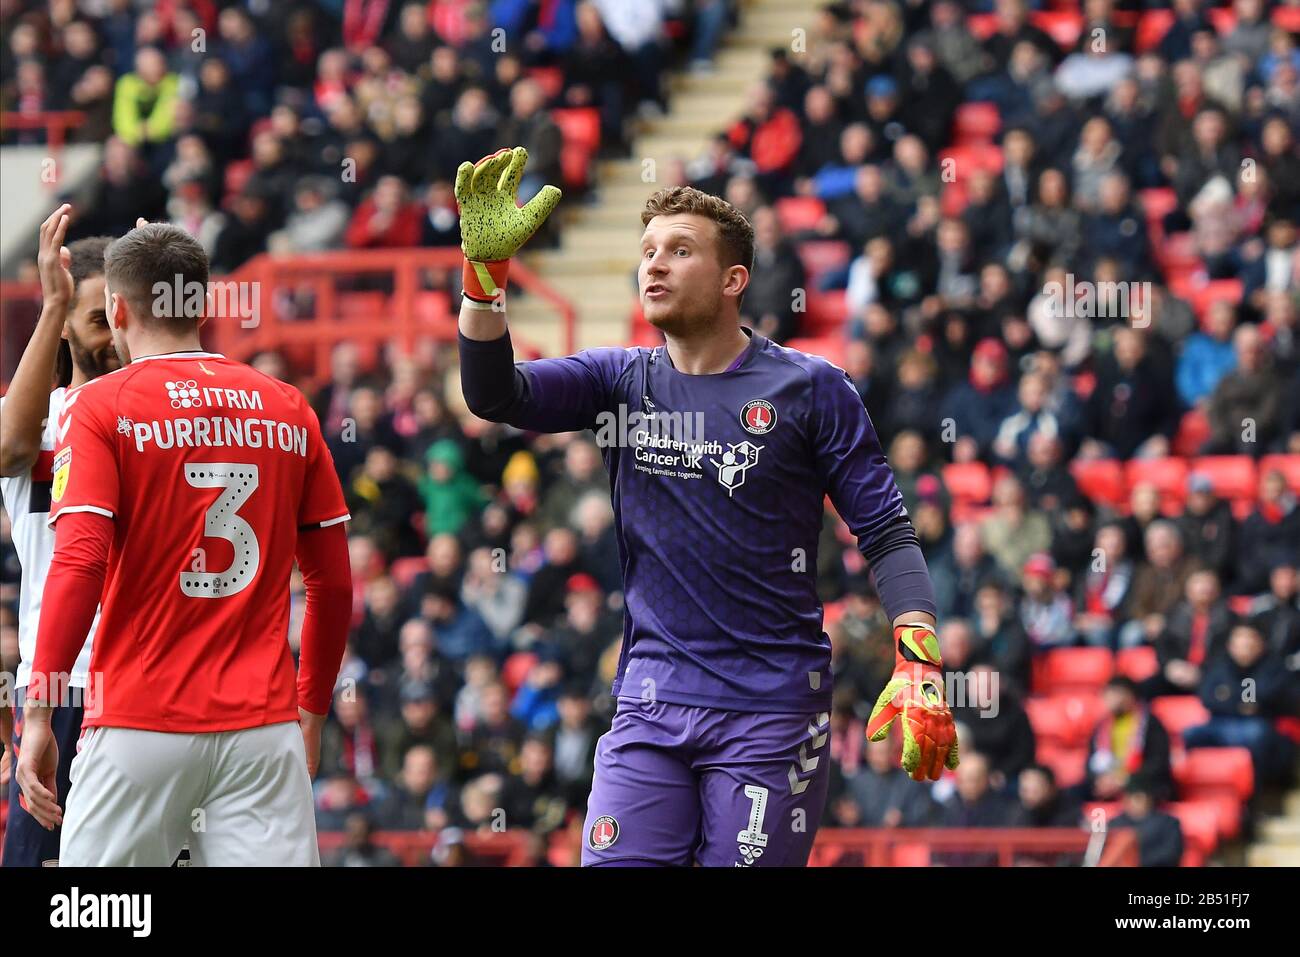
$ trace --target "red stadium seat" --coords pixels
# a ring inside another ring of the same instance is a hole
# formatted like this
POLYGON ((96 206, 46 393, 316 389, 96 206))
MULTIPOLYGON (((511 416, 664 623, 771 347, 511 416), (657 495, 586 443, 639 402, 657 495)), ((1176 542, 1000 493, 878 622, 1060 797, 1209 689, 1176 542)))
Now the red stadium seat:
POLYGON ((842 368, 844 364, 844 356, 845 344, 842 336, 823 336, 821 337, 803 337, 789 339, 784 345, 789 348, 807 353, 824 357, 833 364, 842 368))
POLYGON ((1053 695, 1032 695, 1026 699, 1026 710, 1033 724, 1037 720, 1043 721, 1045 727, 1051 730, 1055 743, 1065 747, 1086 746, 1103 712, 1103 705, 1100 697, 1096 692, 1078 693, 1067 692, 1053 695))
POLYGON ((1254 791, 1254 775, 1251 754, 1245 747, 1209 747, 1188 749, 1183 760, 1173 766, 1173 776, 1183 796, 1193 796, 1199 793, 1230 790, 1242 801, 1249 800, 1254 791))
POLYGON ((395 559, 390 567, 389 572, 390 576, 399 589, 404 591, 411 586, 418 575, 428 570, 426 558, 419 556, 395 559))
POLYGON ((1185 869, 1192 869, 1204 867, 1206 855, 1197 847, 1185 842, 1184 845, 1184 851, 1178 866, 1185 869))
POLYGON ((1174 189, 1167 187, 1144 188, 1139 192, 1141 206, 1149 223, 1155 222, 1160 223, 1166 215, 1178 207, 1178 201, 1174 189))
POLYGON ((1069 50, 1077 43, 1084 24, 1082 14, 1076 11, 1039 11, 1030 13, 1030 22, 1045 32, 1064 50, 1069 50))
POLYGON ((776 201, 775 208, 783 232, 790 233, 813 229, 827 213, 823 200, 809 196, 782 197, 776 201))
POLYGON ((973 503, 953 502, 951 509, 951 519, 954 526, 972 523, 978 525, 997 511, 993 506, 977 505, 973 503))
POLYGON ((1259 474, 1262 476, 1272 471, 1281 471, 1285 477, 1288 486, 1292 492, 1300 494, 1300 454, 1273 454, 1262 457, 1259 463, 1259 474))
POLYGON ((512 697, 526 679, 528 674, 538 661, 538 656, 531 652, 516 652, 508 657, 503 664, 501 672, 501 680, 512 697))
POLYGON ((1042 745, 1051 745, 1057 747, 1067 747, 1076 743, 1075 725, 1067 711, 1065 699, 1057 699, 1047 696, 1031 696, 1024 701, 1024 707, 1034 733, 1035 741, 1042 745))
POLYGON ((971 102, 959 105, 954 118, 953 139, 954 145, 968 145, 993 142, 1001 127, 1001 117, 996 104, 985 102, 971 102))
POLYGON ((1174 22, 1176 16, 1172 10, 1155 10, 1144 13, 1140 18, 1134 39, 1135 51, 1139 54, 1148 52, 1157 47, 1174 22))
POLYGON ((559 67, 534 67, 526 71, 527 76, 540 86, 548 101, 554 100, 561 95, 564 84, 564 70, 559 67))
POLYGON ((1219 835, 1218 814, 1214 805, 1196 801, 1170 802, 1164 809, 1178 819, 1182 829, 1185 845, 1191 845, 1202 854, 1208 856, 1217 848, 1219 835))
POLYGON ((1189 473, 1187 462, 1181 458, 1170 457, 1155 459, 1131 459, 1125 465, 1126 479, 1130 489, 1140 484, 1153 484, 1159 489, 1162 500, 1173 500, 1180 504, 1185 500, 1187 477, 1189 473))
POLYGON ((1203 410, 1196 408, 1185 413, 1180 421, 1179 428, 1174 438, 1172 449, 1175 455, 1186 457, 1194 457, 1210 438, 1212 433, 1208 418, 1203 410))
POLYGON ((986 463, 975 461, 966 463, 950 463, 943 466, 942 475, 944 484, 953 500, 965 503, 985 503, 989 501, 993 483, 986 463))
POLYGON ((601 142, 600 112, 594 107, 582 107, 580 108, 562 108, 550 110, 551 116, 561 131, 564 142, 579 146, 592 153, 599 149, 601 142))
POLYGON ((825 603, 823 610, 824 614, 823 625, 823 629, 829 629, 833 626, 842 618, 845 611, 845 605, 843 601, 825 603))
POLYGON ((1120 461, 1111 459, 1100 460, 1075 460, 1070 463, 1070 472, 1082 493, 1095 503, 1109 506, 1114 508, 1126 503, 1128 496, 1128 489, 1124 476, 1123 466, 1120 461))
POLYGON ((1187 263, 1165 263, 1163 267, 1168 288, 1174 296, 1189 303, 1194 295, 1199 283, 1204 281, 1204 276, 1199 261, 1187 263))
POLYGON ((1055 696, 1074 692, 1097 694, 1114 673, 1114 656, 1108 648, 1057 648, 1036 656, 1033 662, 1033 683, 1035 693, 1055 696))
POLYGON ((997 32, 998 20, 996 13, 986 13, 982 14, 971 14, 967 16, 965 21, 967 28, 976 39, 983 41, 997 32))
POLYGON ((1049 767, 1054 773, 1058 787, 1063 788, 1070 788, 1082 783, 1086 779, 1087 748, 1063 749, 1040 745, 1036 751, 1037 761, 1049 767))
POLYGON ((1238 306, 1241 302, 1243 295, 1243 282, 1238 279, 1226 279, 1224 280, 1213 280, 1198 288, 1192 294, 1192 305, 1200 321, 1204 322, 1210 306, 1219 301, 1226 301, 1238 306))
MULTIPOLYGON (((803 318, 800 332, 805 337, 817 338, 831 336, 842 337, 848 314, 846 295, 844 291, 823 292, 807 292, 806 312, 803 318)), ((843 355, 842 345, 837 354, 843 355)))
POLYGON ((985 170, 992 173, 1001 173, 1003 166, 1003 158, 1001 148, 989 143, 976 143, 964 145, 955 145, 939 152, 940 168, 945 171, 950 169, 958 182, 965 182, 974 170, 985 170), (945 167, 945 164, 949 160, 953 162, 945 167))
POLYGON ((561 130, 563 139, 561 150, 561 174, 564 185, 574 189, 584 189, 590 180, 591 159, 600 147, 601 137, 599 110, 591 107, 555 109, 550 112, 552 117, 561 130))
POLYGON ((1183 796, 1211 806, 1215 809, 1219 838, 1226 840, 1234 839, 1240 834, 1242 819, 1243 803, 1233 790, 1215 790, 1183 796))
POLYGON ((1211 23, 1219 35, 1225 35, 1232 32, 1236 24, 1236 17, 1234 9, 1224 7, 1210 9, 1206 12, 1211 23))
POLYGON ((1292 34, 1300 33, 1300 7, 1291 6, 1287 7, 1278 5, 1273 11, 1271 19, 1274 25, 1283 29, 1292 34))
POLYGON ((1145 645, 1137 647, 1122 649, 1116 654, 1116 672, 1135 681, 1141 681, 1155 674, 1159 667, 1157 658, 1154 648, 1145 645))
POLYGON ((1151 701, 1151 711, 1170 734, 1179 737, 1186 728, 1202 724, 1209 720, 1210 715, 1195 695, 1168 695, 1155 698, 1151 701))
POLYGON ((1192 471, 1205 474, 1210 478, 1215 493, 1218 497, 1227 499, 1253 501, 1257 492, 1258 480, 1255 461, 1247 455, 1237 456, 1205 456, 1195 459, 1192 464, 1192 471))
POLYGON ((1167 270, 1176 267, 1190 267, 1199 268, 1201 264, 1200 256, 1197 250, 1194 236, 1189 232, 1182 232, 1169 235, 1164 242, 1156 246, 1156 255, 1162 266, 1167 270))
POLYGON ((560 164, 561 168, 561 178, 564 185, 572 189, 580 190, 585 188, 590 180, 591 163, 592 153, 584 148, 574 144, 566 143, 561 146, 560 164))
POLYGON ((819 281, 825 274, 844 267, 851 261, 852 249, 849 243, 836 240, 818 240, 801 242, 797 250, 805 271, 807 286, 811 289, 816 287, 819 281))

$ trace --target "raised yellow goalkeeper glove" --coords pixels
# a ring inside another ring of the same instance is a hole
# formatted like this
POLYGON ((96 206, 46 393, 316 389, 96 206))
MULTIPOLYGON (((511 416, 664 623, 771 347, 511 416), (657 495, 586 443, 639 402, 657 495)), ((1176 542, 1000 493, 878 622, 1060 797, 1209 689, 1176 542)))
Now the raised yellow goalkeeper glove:
POLYGON ((510 259, 536 231, 555 207, 562 195, 558 188, 547 184, 522 209, 516 205, 516 194, 528 157, 526 148, 501 150, 474 163, 466 161, 457 170, 454 193, 460 207, 460 224, 464 257, 463 288, 466 296, 477 301, 491 301, 506 285, 510 259))
POLYGON ((945 702, 942 663, 935 632, 929 625, 912 623, 895 627, 896 655, 895 672, 877 699, 865 732, 872 742, 886 739, 895 720, 901 716, 903 735, 902 767, 916 780, 938 780, 944 768, 954 769, 959 765, 958 742, 952 716, 945 702))

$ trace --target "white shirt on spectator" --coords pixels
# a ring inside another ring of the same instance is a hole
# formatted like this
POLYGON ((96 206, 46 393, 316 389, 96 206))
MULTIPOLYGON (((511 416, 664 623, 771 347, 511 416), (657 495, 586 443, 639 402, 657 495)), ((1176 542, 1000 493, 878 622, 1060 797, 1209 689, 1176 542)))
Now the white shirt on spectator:
POLYGON ((593 0, 609 35, 626 51, 632 52, 656 40, 662 29, 664 10, 664 0, 593 0))

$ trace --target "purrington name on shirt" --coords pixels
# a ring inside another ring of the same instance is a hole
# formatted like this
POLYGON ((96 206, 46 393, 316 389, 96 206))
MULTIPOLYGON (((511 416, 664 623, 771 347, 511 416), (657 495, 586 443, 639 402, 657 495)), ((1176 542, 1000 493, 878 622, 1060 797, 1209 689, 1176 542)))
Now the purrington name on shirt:
POLYGON ((136 451, 142 452, 149 443, 160 449, 176 447, 222 447, 231 446, 275 449, 308 457, 308 428, 266 418, 248 419, 220 416, 206 417, 177 417, 146 422, 119 421, 118 430, 134 437, 136 451))
POLYGON ((136 938, 151 936, 151 895, 147 893, 126 894, 88 893, 83 895, 77 886, 73 886, 68 894, 57 894, 51 897, 50 927, 55 928, 75 929, 82 928, 130 928, 136 938))

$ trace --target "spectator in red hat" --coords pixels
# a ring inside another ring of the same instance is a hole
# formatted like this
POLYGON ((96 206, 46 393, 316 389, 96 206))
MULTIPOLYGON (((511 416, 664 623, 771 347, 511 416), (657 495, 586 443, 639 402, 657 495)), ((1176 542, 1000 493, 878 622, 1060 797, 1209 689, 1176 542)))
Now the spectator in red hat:
POLYGON ((972 461, 986 455, 996 435, 1000 423, 1016 409, 1016 391, 1010 384, 1007 350, 1000 340, 986 337, 976 345, 971 360, 969 380, 950 389, 940 409, 941 420, 946 428, 947 420, 951 420, 956 432, 956 441, 953 451, 953 460, 960 462, 972 461))
POLYGON ((567 679, 588 686, 594 683, 600 656, 610 642, 621 634, 622 620, 610 614, 606 609, 604 592, 595 578, 584 572, 571 575, 566 584, 564 599, 564 616, 538 640, 538 645, 549 650, 561 665, 567 679))
POLYGON ((1045 553, 1039 553, 1030 557, 1023 567, 1022 582, 1025 593, 1020 602, 1020 619, 1036 651, 1068 646, 1073 643, 1073 603, 1058 574, 1054 561, 1045 553))

